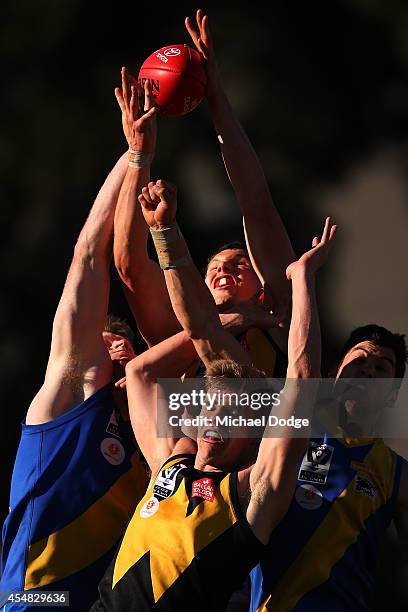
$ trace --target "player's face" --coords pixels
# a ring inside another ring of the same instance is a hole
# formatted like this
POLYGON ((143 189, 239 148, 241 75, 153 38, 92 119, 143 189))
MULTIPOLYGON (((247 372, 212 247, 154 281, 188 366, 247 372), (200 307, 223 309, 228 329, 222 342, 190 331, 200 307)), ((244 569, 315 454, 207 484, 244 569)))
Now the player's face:
POLYGON ((113 362, 119 362, 120 365, 124 367, 131 359, 133 359, 136 355, 130 342, 123 336, 106 331, 104 331, 102 335, 106 347, 107 347, 110 357, 113 362))
POLYGON ((248 454, 250 450, 250 445, 249 441, 246 437, 246 432, 244 427, 233 426, 233 428, 229 427, 228 423, 222 424, 223 417, 235 417, 241 413, 245 418, 249 416, 245 408, 236 408, 229 406, 218 406, 213 409, 209 410, 205 407, 201 412, 201 416, 205 416, 207 420, 205 425, 201 426, 198 430, 197 441, 197 458, 196 465, 199 464, 201 469, 212 467, 218 470, 229 471, 233 469, 239 469, 246 466, 248 454))
POLYGON ((231 306, 248 300, 261 290, 261 284, 257 276, 245 251, 238 249, 227 249, 217 254, 209 263, 206 274, 205 281, 211 292, 217 305, 222 305, 231 306))
POLYGON ((350 378, 395 378, 396 358, 393 350, 387 347, 381 347, 369 341, 364 341, 354 346, 345 356, 337 372, 336 379, 345 377, 350 378))
POLYGON ((367 417, 371 413, 375 414, 389 404, 390 398, 396 399, 396 392, 393 382, 396 372, 396 359, 394 351, 389 348, 379 346, 369 341, 364 341, 355 345, 345 356, 337 372, 335 386, 341 393, 341 397, 344 402, 346 411, 351 414, 365 413, 367 417), (364 379, 373 381, 365 384, 364 379), (380 381, 376 382, 375 379, 384 379, 380 381))

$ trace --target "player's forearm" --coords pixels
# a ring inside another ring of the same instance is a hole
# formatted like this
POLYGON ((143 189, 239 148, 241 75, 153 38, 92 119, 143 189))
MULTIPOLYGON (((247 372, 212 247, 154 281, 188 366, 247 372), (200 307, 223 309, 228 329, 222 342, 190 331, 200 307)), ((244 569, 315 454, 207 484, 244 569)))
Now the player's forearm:
POLYGON ((315 291, 315 274, 308 273, 304 268, 300 268, 294 274, 292 280, 292 315, 289 332, 288 347, 288 378, 316 378, 320 377, 321 357, 321 341, 319 317, 315 291))
POLYGON ((226 169, 237 198, 244 219, 247 242, 255 269, 263 282, 271 287, 274 306, 278 307, 278 303, 286 303, 290 289, 285 274, 286 267, 294 260, 294 254, 288 235, 278 212, 273 203, 269 188, 259 159, 245 131, 234 113, 224 92, 219 88, 217 95, 209 100, 214 124, 226 169))
POLYGON ((248 137, 234 112, 224 91, 219 89, 216 96, 209 99, 209 104, 215 129, 226 169, 233 188, 237 196, 240 207, 249 208, 248 199, 254 198, 251 214, 263 214, 262 207, 255 199, 259 194, 269 193, 262 167, 248 137))
POLYGON ((186 370, 197 356, 193 343, 185 331, 182 331, 152 347, 138 356, 129 363, 127 367, 150 381, 155 382, 160 378, 167 378, 180 377, 186 370))
MULTIPOLYGON (((173 310, 179 322, 183 328, 191 338, 207 338, 209 328, 221 327, 219 316, 212 297, 210 293, 192 260, 188 264, 176 268, 165 270, 165 279, 173 310)), ((188 253, 187 245, 185 245, 185 252, 188 253)))
POLYGON ((141 168, 128 168, 120 192, 116 209, 114 223, 114 258, 116 267, 120 277, 126 285, 130 286, 138 273, 143 272, 142 268, 148 257, 147 247, 148 229, 143 217, 137 197, 141 192, 142 187, 150 181, 150 165, 141 168))
POLYGON ((113 231, 113 224, 115 209, 121 187, 125 176, 128 163, 127 158, 127 153, 123 154, 107 177, 97 196, 84 226, 77 241, 76 252, 78 256, 89 257, 96 257, 101 255, 110 257, 111 243, 113 231))

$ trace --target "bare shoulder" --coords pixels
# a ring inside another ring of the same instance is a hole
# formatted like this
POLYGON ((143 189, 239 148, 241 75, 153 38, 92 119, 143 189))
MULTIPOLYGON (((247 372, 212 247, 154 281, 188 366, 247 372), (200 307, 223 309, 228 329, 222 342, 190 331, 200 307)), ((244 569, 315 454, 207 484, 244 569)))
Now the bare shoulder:
POLYGON ((197 451, 197 445, 195 441, 187 437, 183 437, 178 440, 175 444, 170 454, 166 456, 162 455, 157 455, 150 463, 149 468, 151 472, 151 483, 155 479, 159 472, 162 466, 165 462, 170 461, 180 455, 195 455, 197 451))

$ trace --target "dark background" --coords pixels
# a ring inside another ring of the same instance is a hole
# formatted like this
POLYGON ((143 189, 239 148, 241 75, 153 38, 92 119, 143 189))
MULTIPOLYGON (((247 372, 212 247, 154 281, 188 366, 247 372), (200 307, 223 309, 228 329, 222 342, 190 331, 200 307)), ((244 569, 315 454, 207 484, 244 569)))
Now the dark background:
MULTIPOLYGON (((371 322, 382 323, 394 331, 408 332, 406 263, 408 130, 408 4, 402 1, 342 0, 259 3, 200 3, 208 11, 219 62, 227 92, 262 161, 276 203, 291 236, 296 252, 300 254, 319 230, 324 217, 331 213, 340 227, 330 264, 319 275, 319 299, 324 339, 324 365, 326 369, 352 327, 371 322)), ((167 44, 189 42, 182 20, 197 7, 192 3, 127 3, 102 4, 77 0, 45 1, 16 0, 3 2, 0 10, 3 95, 2 99, 0 160, 3 231, 0 247, 2 281, 0 353, 3 397, 0 439, 2 452, 1 519, 7 513, 9 480, 19 436, 19 424, 43 378, 49 350, 52 321, 78 234, 104 177, 126 147, 113 90, 120 82, 120 67, 125 64, 132 71, 154 50, 167 44)), ((154 178, 167 178, 179 185, 179 220, 196 261, 201 267, 209 250, 242 235, 240 217, 224 171, 205 101, 196 111, 182 118, 160 118, 158 149, 153 170, 154 178)), ((404 568, 396 546, 395 535, 389 537, 384 555, 379 607, 392 600, 395 611, 403 596, 404 568)), ((131 320, 118 283, 114 277, 111 310, 131 320)))

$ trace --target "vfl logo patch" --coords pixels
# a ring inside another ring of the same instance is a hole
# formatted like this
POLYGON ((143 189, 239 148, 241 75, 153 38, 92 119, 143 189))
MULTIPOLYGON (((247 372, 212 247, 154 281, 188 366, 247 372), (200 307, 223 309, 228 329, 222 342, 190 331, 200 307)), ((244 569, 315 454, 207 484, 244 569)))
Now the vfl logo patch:
POLYGON ((355 478, 355 490, 362 493, 368 497, 372 498, 376 497, 378 492, 377 488, 373 483, 357 474, 355 478))
POLYGON ((208 478, 203 478, 192 482, 192 490, 191 497, 200 497, 207 501, 213 502, 214 498, 214 488, 212 479, 208 478))
POLYGON ((119 438, 121 438, 119 426, 119 420, 120 414, 114 409, 111 416, 108 424, 106 430, 107 433, 117 436, 119 438))
POLYGON ((160 500, 161 499, 165 499, 169 497, 173 494, 175 489, 177 476, 179 472, 187 466, 182 463, 178 463, 170 467, 163 469, 156 479, 155 483, 153 487, 153 495, 160 500))
POLYGON ((326 483, 331 462, 333 457, 334 447, 326 444, 319 444, 315 442, 311 442, 305 454, 300 467, 298 476, 298 480, 305 482, 309 482, 322 485, 326 483))

